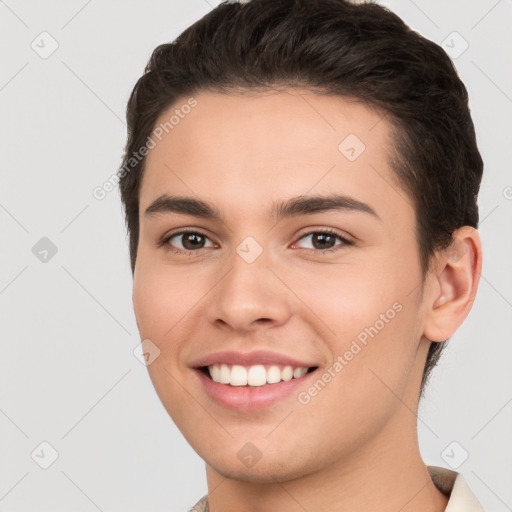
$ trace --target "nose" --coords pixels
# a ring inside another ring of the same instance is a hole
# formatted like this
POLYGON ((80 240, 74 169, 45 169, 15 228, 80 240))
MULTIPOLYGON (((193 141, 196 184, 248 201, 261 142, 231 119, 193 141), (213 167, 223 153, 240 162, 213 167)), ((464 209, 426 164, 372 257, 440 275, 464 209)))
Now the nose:
POLYGON ((207 317, 210 322, 224 328, 228 327, 240 333, 253 330, 264 325, 270 327, 285 324, 291 314, 290 300, 291 294, 283 283, 278 277, 276 270, 270 268, 264 251, 256 260, 249 263, 235 253, 230 261, 230 269, 226 272, 210 294, 207 317))

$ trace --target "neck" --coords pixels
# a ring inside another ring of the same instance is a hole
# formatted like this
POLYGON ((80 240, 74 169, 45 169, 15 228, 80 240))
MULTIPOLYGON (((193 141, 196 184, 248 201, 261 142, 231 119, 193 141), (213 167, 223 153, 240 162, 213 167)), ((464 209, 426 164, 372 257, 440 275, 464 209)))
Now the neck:
POLYGON ((422 459, 418 450, 412 451, 410 445, 406 448, 402 445, 387 445, 385 451, 376 452, 372 449, 365 450, 365 453, 358 452, 357 461, 338 461, 335 466, 328 467, 292 480, 274 481, 274 483, 259 483, 234 480, 223 476, 207 464, 207 477, 210 512, 265 512, 269 510, 278 510, 282 512, 297 512, 302 511, 329 512, 347 510, 372 510, 382 512, 444 512, 449 499, 436 488, 422 459))

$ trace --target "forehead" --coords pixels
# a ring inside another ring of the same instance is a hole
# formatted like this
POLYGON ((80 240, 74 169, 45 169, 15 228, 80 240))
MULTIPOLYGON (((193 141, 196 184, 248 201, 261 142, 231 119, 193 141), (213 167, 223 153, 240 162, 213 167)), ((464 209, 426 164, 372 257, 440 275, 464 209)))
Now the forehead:
POLYGON ((414 214, 409 198, 399 187, 388 162, 390 148, 390 125, 380 112, 350 98, 315 93, 304 89, 291 89, 286 91, 252 92, 241 94, 225 94, 205 91, 194 95, 192 101, 187 97, 177 101, 158 118, 152 137, 155 146, 148 153, 140 194, 140 211, 144 211, 150 203, 163 194, 195 196, 218 205, 220 210, 228 210, 232 205, 234 211, 263 215, 266 207, 270 208, 273 202, 300 195, 341 193, 371 204, 375 210, 385 210, 392 219, 414 214))

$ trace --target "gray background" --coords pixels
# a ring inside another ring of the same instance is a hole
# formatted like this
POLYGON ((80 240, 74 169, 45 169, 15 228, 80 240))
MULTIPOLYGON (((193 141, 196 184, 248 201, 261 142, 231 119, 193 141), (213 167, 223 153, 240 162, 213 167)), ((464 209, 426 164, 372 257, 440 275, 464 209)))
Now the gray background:
MULTIPOLYGON (((1 191, 0 312, 1 316, 0 403, 1 450, 0 511, 184 511, 207 491, 204 465, 170 420, 152 386, 145 367, 132 353, 139 341, 131 303, 131 277, 123 217, 117 188, 100 202, 91 193, 117 171, 125 140, 124 112, 128 95, 155 46, 172 38, 219 3, 213 0, 20 2, 0 0, 0 131, 1 191)), ((451 341, 434 376, 420 410, 418 423, 421 451, 427 464, 457 467, 488 512, 512 510, 512 371, 512 313, 512 229, 512 145, 511 0, 462 1, 392 0, 381 2, 401 16, 411 27, 449 50, 470 95, 470 104, 486 169, 479 199, 484 261, 479 293, 470 316, 451 341)))

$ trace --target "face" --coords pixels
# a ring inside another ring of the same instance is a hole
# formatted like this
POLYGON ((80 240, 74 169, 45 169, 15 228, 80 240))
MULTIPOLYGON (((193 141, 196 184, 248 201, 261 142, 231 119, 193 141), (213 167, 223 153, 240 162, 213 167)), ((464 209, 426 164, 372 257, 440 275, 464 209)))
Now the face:
POLYGON ((133 302, 141 339, 151 347, 150 376, 163 405, 192 447, 217 473, 251 481, 288 480, 337 464, 352 464, 370 444, 391 443, 414 423, 420 382, 428 344, 422 336, 423 318, 422 283, 412 201, 398 185, 388 163, 390 124, 375 111, 355 101, 296 89, 291 91, 226 95, 210 92, 197 93, 194 108, 181 108, 188 100, 174 104, 156 123, 166 123, 177 109, 183 114, 149 152, 140 192, 140 233, 134 277, 133 302))

